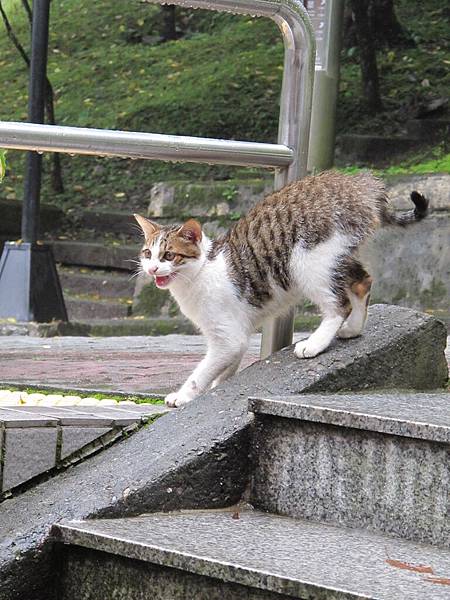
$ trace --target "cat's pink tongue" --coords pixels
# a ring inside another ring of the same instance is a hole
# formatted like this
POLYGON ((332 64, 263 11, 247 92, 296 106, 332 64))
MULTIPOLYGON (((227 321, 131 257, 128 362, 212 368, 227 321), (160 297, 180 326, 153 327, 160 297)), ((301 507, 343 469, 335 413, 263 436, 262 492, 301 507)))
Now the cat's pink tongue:
POLYGON ((170 276, 156 276, 155 278, 155 282, 158 288, 159 287, 164 287, 168 285, 170 278, 171 280, 170 276))

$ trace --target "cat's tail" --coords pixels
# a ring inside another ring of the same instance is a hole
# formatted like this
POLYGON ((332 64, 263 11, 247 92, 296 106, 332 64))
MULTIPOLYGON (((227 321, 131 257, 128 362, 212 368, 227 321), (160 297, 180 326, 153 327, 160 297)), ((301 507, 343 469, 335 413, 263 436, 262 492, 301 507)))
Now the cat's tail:
POLYGON ((429 200, 417 191, 413 191, 411 194, 411 199, 416 208, 405 212, 401 214, 396 214, 388 210, 386 204, 382 212, 381 216, 383 225, 389 225, 408 226, 408 225, 422 220, 428 215, 429 209, 429 200))

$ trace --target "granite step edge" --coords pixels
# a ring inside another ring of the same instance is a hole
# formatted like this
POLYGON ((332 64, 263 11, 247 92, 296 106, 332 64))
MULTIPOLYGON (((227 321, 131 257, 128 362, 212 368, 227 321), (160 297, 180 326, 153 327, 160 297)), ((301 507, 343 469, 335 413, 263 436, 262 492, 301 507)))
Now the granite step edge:
POLYGON ((131 518, 77 522, 64 521, 53 526, 52 531, 53 539, 64 544, 107 553, 245 586, 295 597, 305 597, 317 600, 345 600, 356 599, 389 600, 401 599, 418 600, 423 598, 444 599, 447 590, 434 584, 450 571, 450 552, 443 549, 360 530, 343 528, 249 510, 239 511, 238 507, 222 510, 183 511, 178 513, 163 513, 131 518), (194 540, 191 531, 197 531, 194 540))
POLYGON ((450 444, 450 394, 440 391, 434 393, 403 393, 387 392, 383 394, 354 394, 277 396, 249 397, 249 411, 256 414, 272 416, 382 433, 390 435, 450 444))

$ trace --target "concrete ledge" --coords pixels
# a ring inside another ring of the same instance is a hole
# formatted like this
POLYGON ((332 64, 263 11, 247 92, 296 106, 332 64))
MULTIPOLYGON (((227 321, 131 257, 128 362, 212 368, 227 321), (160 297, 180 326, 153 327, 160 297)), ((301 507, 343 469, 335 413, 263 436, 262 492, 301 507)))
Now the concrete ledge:
POLYGON ((369 308, 369 319, 364 333, 361 337, 348 340, 336 340, 328 351, 312 359, 300 360, 296 358, 291 347, 279 351, 266 360, 255 363, 242 379, 241 394, 245 396, 254 396, 258 393, 277 395, 326 392, 339 392, 375 389, 412 389, 419 390, 436 389, 444 387, 448 378, 448 368, 444 352, 446 345, 446 329, 444 324, 430 316, 397 306, 374 305, 369 308))
POLYGON ((418 394, 390 393, 383 395, 377 394, 324 396, 320 395, 307 395, 283 397, 251 398, 249 402, 249 410, 259 415, 269 415, 297 420, 314 422, 378 432, 399 436, 446 443, 450 443, 450 394, 418 394))
POLYGON ((164 600, 184 600, 188 598, 209 598, 229 600, 249 598, 261 600, 290 597, 326 600, 353 600, 362 598, 376 600, 422 600, 426 598, 441 600, 448 597, 448 588, 433 583, 434 578, 447 575, 450 568, 450 552, 406 542, 358 530, 351 530, 270 515, 254 511, 240 511, 236 519, 233 511, 199 511, 143 516, 137 518, 64 523, 55 527, 54 532, 63 543, 84 547, 84 561, 80 560, 81 553, 66 548, 61 600, 71 600, 70 591, 77 590, 77 596, 86 600, 96 600, 99 584, 105 597, 131 598, 145 597, 137 592, 143 587, 136 580, 137 565, 141 564, 139 580, 145 580, 148 596, 164 600), (201 593, 201 581, 192 587, 199 595, 189 593, 193 574, 201 578, 209 594, 201 593), (129 577, 120 562, 121 556, 131 559, 126 566, 133 565, 134 577, 129 577), (426 576, 415 574, 402 565, 423 566, 426 576), (225 587, 220 582, 245 586, 248 594, 225 587), (220 596, 215 590, 207 578, 216 578, 220 591, 220 596), (271 592, 275 595, 266 596, 263 592, 271 592), (117 578, 117 568, 122 574, 117 578))

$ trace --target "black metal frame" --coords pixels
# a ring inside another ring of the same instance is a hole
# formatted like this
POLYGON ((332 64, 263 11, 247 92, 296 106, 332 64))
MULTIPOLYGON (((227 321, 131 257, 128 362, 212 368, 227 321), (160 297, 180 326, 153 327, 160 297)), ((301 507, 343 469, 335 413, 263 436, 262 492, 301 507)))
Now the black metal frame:
MULTIPOLYGON (((40 202, 42 171, 42 156, 37 152, 29 152, 27 156, 21 231, 23 236, 20 242, 6 242, 0 262, 0 318, 13 318, 19 321, 29 321, 48 322, 54 320, 68 320, 62 291, 51 248, 37 243, 39 238, 40 202)), ((32 123, 44 123, 46 87, 46 76, 49 28, 50 0, 33 0, 33 10, 29 88, 28 121, 32 123)))

